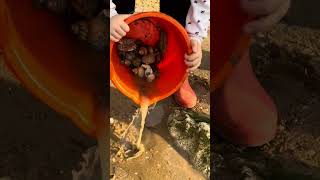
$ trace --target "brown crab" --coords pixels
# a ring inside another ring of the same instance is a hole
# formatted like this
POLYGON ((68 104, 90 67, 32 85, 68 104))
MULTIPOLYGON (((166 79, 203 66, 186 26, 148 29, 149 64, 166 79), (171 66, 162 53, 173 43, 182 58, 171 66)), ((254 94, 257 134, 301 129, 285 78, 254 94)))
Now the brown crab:
POLYGON ((137 45, 135 41, 135 40, 127 38, 122 38, 118 43, 117 47, 119 51, 121 51, 128 52, 133 51, 137 49, 137 45))

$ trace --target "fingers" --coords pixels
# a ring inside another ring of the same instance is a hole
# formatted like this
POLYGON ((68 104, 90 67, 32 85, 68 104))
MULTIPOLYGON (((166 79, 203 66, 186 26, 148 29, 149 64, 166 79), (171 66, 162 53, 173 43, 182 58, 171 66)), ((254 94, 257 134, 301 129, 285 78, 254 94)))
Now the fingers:
POLYGON ((191 72, 197 69, 201 64, 201 60, 199 61, 198 62, 198 63, 193 66, 188 68, 187 71, 187 72, 191 72))
POLYGON ((185 63, 188 67, 187 71, 189 72, 193 71, 199 67, 201 63, 202 56, 201 45, 197 40, 191 40, 191 44, 193 53, 190 55, 185 55, 185 63))
POLYGON ((280 5, 280 8, 279 8, 268 16, 263 17, 257 20, 253 21, 249 23, 244 26, 244 30, 246 33, 253 34, 260 32, 263 32, 271 29, 273 25, 274 25, 280 21, 286 14, 290 6, 290 0, 286 0, 283 5, 280 5))
POLYGON ((128 30, 130 30, 128 25, 126 23, 122 23, 121 25, 115 28, 111 28, 110 30, 110 34, 111 35, 110 37, 112 41, 112 39, 117 41, 114 42, 118 42, 122 37, 126 36, 126 33, 130 31, 128 30))
POLYGON ((110 40, 115 41, 113 42, 118 42, 122 37, 126 36, 126 33, 130 31, 128 24, 126 24, 124 20, 130 16, 131 15, 116 15, 111 19, 110 30, 110 40))
POLYGON ((130 30, 129 26, 125 23, 121 23, 123 24, 120 24, 121 29, 126 32, 129 32, 130 30))
POLYGON ((195 53, 190 54, 192 55, 185 55, 185 61, 187 62, 191 62, 201 57, 201 53, 199 52, 195 53))
POLYGON ((113 38, 116 39, 118 41, 123 37, 115 31, 113 32, 111 32, 111 37, 115 37, 113 38))
POLYGON ((197 40, 193 39, 191 39, 191 45, 193 53, 190 55, 185 55, 185 63, 188 67, 187 71, 189 72, 194 70, 198 68, 200 66, 202 57, 201 44, 197 40))
POLYGON ((119 28, 115 29, 115 31, 119 36, 120 34, 121 38, 126 35, 126 33, 121 27, 117 27, 119 28))
POLYGON ((278 8, 276 7, 280 7, 280 5, 285 1, 281 0, 241 0, 241 7, 248 13, 252 15, 266 15, 270 14, 278 8))
POLYGON ((200 66, 202 57, 201 55, 199 56, 198 56, 194 59, 192 61, 188 60, 185 60, 185 63, 188 67, 187 71, 189 72, 194 70, 198 68, 200 66))
POLYGON ((118 42, 120 40, 111 35, 110 38, 110 40, 114 42, 118 42))

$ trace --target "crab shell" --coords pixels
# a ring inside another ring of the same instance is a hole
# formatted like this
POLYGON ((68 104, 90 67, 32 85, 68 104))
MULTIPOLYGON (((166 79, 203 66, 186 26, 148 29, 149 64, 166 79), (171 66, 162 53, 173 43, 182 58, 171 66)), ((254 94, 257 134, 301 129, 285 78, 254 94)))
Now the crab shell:
POLYGON ((119 51, 123 51, 127 52, 136 50, 137 48, 137 44, 136 46, 135 40, 126 38, 122 38, 118 43, 117 47, 119 51))
POLYGON ((142 57, 142 59, 143 63, 148 64, 153 64, 156 60, 156 58, 154 54, 148 54, 142 57))

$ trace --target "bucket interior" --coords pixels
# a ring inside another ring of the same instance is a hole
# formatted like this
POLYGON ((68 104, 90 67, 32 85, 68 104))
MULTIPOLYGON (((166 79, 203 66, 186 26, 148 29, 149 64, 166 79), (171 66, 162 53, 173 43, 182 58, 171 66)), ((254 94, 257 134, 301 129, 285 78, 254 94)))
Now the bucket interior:
MULTIPOLYGON (((115 85, 120 88, 121 91, 139 104, 142 96, 147 97, 150 103, 153 103, 169 96, 175 92, 186 76, 186 66, 184 62, 184 54, 188 52, 189 43, 183 28, 170 18, 162 14, 143 13, 129 20, 129 26, 137 20, 143 18, 152 21, 155 25, 160 27, 161 31, 165 32, 167 36, 167 46, 162 61, 158 64, 159 76, 151 83, 147 82, 133 75, 130 69, 120 63, 120 59, 117 52, 116 43, 111 43, 111 67, 112 79, 115 85)), ((136 39, 134 35, 130 34, 130 38, 136 39)), ((159 33, 155 33, 151 35, 159 35, 159 33)), ((159 39, 156 37, 152 37, 150 38, 159 39)), ((149 32, 141 32, 148 34, 149 32)))

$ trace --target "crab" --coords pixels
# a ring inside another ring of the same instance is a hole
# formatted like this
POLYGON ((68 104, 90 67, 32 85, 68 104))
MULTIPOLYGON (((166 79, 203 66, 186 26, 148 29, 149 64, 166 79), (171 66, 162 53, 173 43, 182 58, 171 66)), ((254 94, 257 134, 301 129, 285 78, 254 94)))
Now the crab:
POLYGON ((128 52, 133 51, 137 49, 137 45, 135 41, 135 40, 127 38, 122 38, 118 43, 117 47, 119 51, 121 51, 128 52))

